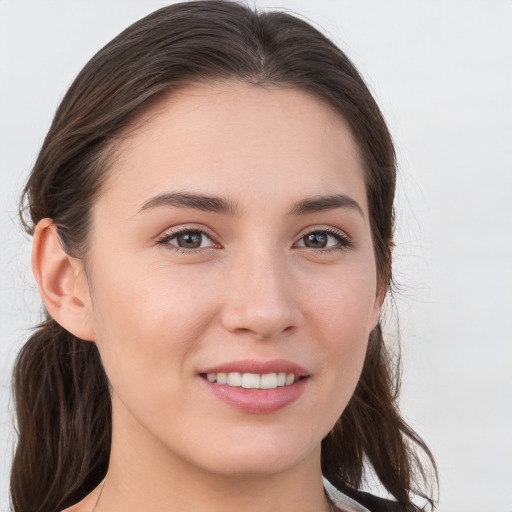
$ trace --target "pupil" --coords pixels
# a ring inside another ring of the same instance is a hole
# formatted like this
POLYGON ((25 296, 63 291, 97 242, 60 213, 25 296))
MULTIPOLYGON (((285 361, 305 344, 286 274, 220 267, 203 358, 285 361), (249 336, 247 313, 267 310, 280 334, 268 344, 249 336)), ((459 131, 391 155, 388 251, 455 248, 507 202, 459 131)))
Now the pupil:
POLYGON ((305 245, 309 247, 318 248, 322 248, 326 246, 327 240, 327 236, 323 233, 311 233, 305 237, 305 245))
POLYGON ((196 232, 194 233, 183 233, 178 235, 177 239, 179 247, 192 248, 199 248, 201 245, 201 234, 196 232))

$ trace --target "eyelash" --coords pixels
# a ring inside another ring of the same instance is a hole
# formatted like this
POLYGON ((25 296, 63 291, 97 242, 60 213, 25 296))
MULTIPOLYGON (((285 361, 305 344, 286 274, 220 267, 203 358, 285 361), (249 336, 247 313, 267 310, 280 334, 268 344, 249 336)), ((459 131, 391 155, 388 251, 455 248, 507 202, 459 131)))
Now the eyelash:
MULTIPOLYGON (((213 238, 208 232, 203 229, 184 226, 163 235, 156 241, 157 245, 166 246, 171 246, 173 250, 183 254, 201 254, 206 251, 221 247, 215 243, 213 238), (186 249, 170 243, 170 241, 182 234, 197 233, 208 238, 218 247, 210 246, 202 248, 192 249, 186 249)), ((317 233, 326 234, 335 238, 338 243, 331 247, 317 249, 322 253, 329 253, 335 251, 342 251, 353 247, 353 243, 346 234, 333 228, 328 227, 326 228, 314 228, 302 235, 298 240, 303 240, 306 236, 317 233)), ((304 244, 303 248, 308 249, 304 244)))
POLYGON ((165 234, 156 241, 157 245, 167 246, 171 246, 173 250, 179 253, 184 254, 200 254, 207 250, 220 247, 215 242, 212 236, 207 232, 203 229, 198 228, 194 227, 183 226, 165 234), (218 247, 211 246, 203 248, 193 249, 186 249, 170 243, 170 241, 182 234, 186 234, 187 233, 197 233, 205 236, 214 243, 218 247))
MULTIPOLYGON (((317 249, 323 253, 329 253, 335 251, 342 251, 353 248, 353 243, 347 235, 343 232, 331 227, 323 227, 321 228, 314 228, 307 232, 302 235, 299 240, 302 240, 309 235, 317 233, 326 234, 333 237, 339 243, 331 247, 317 249)), ((302 246, 300 247, 309 248, 306 246, 302 246)))

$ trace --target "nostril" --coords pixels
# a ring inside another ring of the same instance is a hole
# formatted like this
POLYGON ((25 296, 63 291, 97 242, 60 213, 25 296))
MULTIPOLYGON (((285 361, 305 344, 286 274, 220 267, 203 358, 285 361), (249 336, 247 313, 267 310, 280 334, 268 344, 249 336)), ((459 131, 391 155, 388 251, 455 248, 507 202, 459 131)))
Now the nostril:
MULTIPOLYGON (((270 339, 276 336, 276 333, 270 332, 265 333, 256 331, 248 328, 238 328, 238 332, 254 336, 253 337, 259 341, 270 339)), ((280 334, 290 334, 294 331, 294 327, 295 326, 291 325, 286 327, 282 330, 280 334)))

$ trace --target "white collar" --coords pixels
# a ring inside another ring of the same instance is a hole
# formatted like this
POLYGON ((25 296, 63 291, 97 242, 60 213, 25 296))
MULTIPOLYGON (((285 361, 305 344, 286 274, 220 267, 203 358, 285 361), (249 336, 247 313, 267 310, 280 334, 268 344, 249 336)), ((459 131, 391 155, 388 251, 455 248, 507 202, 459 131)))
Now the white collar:
POLYGON ((335 488, 324 476, 323 481, 324 487, 329 497, 337 507, 341 508, 345 512, 370 512, 367 508, 362 505, 340 491, 335 488))

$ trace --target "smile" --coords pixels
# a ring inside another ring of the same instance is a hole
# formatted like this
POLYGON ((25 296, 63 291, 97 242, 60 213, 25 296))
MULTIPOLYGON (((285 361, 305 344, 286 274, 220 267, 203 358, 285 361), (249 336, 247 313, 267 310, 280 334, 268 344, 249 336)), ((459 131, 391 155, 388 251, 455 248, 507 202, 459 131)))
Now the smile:
POLYGON ((276 389, 274 388, 289 386, 295 383, 298 378, 294 373, 287 373, 283 372, 275 373, 267 373, 263 374, 251 373, 229 372, 230 373, 219 372, 217 373, 207 373, 206 377, 209 382, 234 387, 241 387, 247 389, 276 389))
POLYGON ((241 360, 233 361, 202 369, 199 373, 200 381, 205 390, 222 402, 233 408, 246 413, 257 414, 270 414, 287 407, 299 399, 306 389, 311 375, 305 368, 293 362, 282 359, 269 360, 271 361, 241 360))

